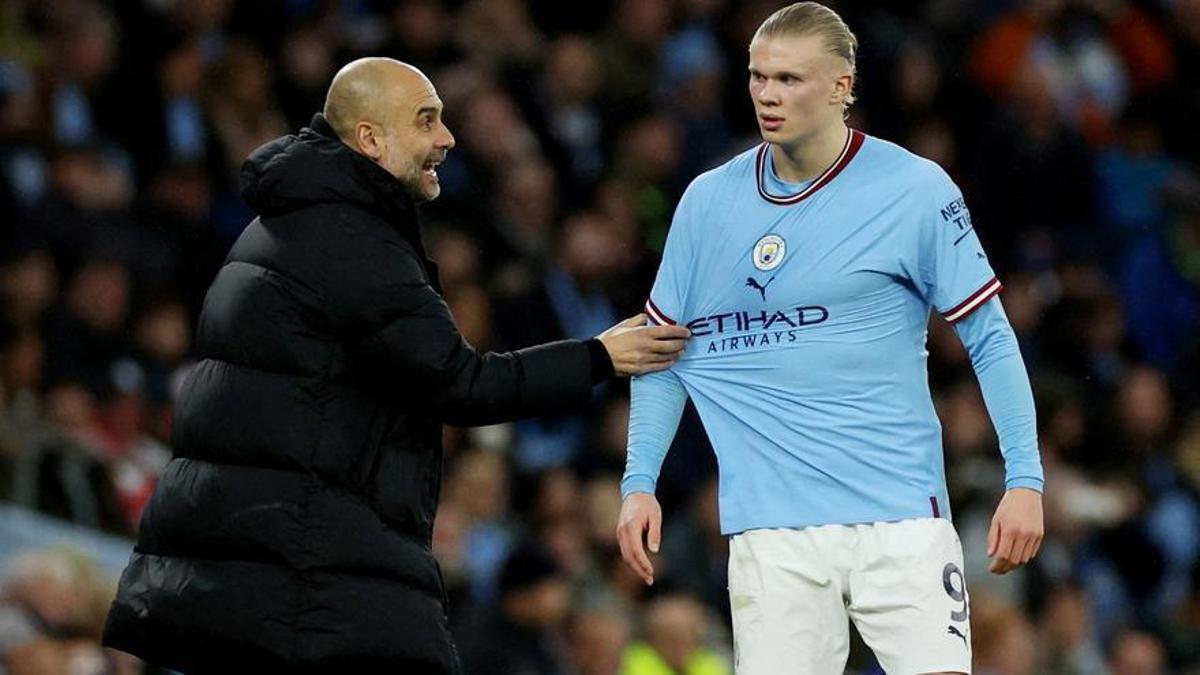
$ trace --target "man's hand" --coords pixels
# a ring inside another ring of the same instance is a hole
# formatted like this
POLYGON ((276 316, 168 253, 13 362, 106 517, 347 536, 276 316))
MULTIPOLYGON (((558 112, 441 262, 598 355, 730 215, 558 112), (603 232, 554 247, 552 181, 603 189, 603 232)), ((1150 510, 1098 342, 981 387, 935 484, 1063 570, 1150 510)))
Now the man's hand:
POLYGON ((664 370, 674 364, 682 354, 686 340, 690 335, 690 330, 681 326, 646 326, 646 314, 640 314, 619 323, 600 334, 598 338, 607 351, 617 375, 622 376, 635 375, 664 370))
POLYGON ((649 585, 653 584, 654 570, 644 545, 648 544, 649 551, 657 553, 660 545, 662 517, 661 507, 653 494, 635 492, 630 494, 624 499, 618 520, 617 535, 623 561, 649 585))
POLYGON ((994 514, 988 536, 988 555, 992 560, 988 570, 995 574, 1004 574, 1028 562, 1037 554, 1044 537, 1042 497, 1039 492, 1026 488, 1013 488, 1006 492, 994 514))

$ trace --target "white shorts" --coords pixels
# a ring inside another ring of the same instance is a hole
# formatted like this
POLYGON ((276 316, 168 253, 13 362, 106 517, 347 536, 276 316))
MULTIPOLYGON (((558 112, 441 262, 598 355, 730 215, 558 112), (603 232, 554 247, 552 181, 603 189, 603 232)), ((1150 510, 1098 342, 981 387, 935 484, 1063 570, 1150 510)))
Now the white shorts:
POLYGON ((740 675, 838 675, 844 672, 849 650, 849 618, 888 675, 971 671, 969 600, 964 580, 962 545, 950 521, 938 517, 885 523, 749 530, 730 539, 729 586, 733 624, 736 672, 740 675))

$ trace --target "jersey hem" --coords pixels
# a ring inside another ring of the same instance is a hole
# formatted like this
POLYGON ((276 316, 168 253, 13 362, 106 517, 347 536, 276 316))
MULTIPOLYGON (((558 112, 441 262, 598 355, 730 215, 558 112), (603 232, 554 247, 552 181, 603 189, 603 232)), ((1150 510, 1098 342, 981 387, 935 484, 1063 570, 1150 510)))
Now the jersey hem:
POLYGON ((833 525, 850 525, 895 522, 910 520, 950 520, 949 513, 942 513, 940 517, 933 517, 927 503, 923 511, 898 516, 819 520, 808 522, 802 520, 794 521, 768 521, 770 522, 722 525, 721 532, 723 536, 733 536, 750 530, 765 529, 800 529, 833 525))

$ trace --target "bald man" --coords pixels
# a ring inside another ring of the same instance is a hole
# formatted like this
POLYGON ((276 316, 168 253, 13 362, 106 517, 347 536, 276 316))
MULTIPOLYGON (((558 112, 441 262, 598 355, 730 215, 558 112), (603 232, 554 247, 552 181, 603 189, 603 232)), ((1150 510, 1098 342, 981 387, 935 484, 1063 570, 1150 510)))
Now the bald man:
POLYGON ((646 328, 637 316, 588 341, 568 340, 508 353, 480 354, 461 338, 440 293, 437 270, 422 246, 415 205, 439 195, 437 168, 454 144, 434 86, 417 69, 394 60, 372 58, 349 63, 333 79, 324 108, 300 134, 277 139, 256 150, 242 167, 242 195, 259 215, 238 239, 209 289, 198 325, 197 364, 181 390, 173 428, 174 457, 143 514, 137 545, 125 570, 105 628, 105 644, 182 672, 459 673, 460 666, 447 629, 443 584, 429 545, 442 472, 441 424, 488 425, 586 402, 594 385, 612 377, 667 369, 678 357, 688 332, 676 327, 646 328))

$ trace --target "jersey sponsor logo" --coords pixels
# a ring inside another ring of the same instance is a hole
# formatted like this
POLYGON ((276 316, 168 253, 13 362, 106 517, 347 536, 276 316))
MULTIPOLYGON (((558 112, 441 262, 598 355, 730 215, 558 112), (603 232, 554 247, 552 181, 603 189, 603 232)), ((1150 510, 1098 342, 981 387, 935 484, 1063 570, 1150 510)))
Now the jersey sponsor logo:
POLYGON ((796 342, 801 329, 824 323, 830 316, 827 308, 815 305, 793 307, 789 309, 727 312, 694 319, 686 324, 694 338, 711 337, 705 351, 710 354, 777 346, 796 342))
POLYGON ((770 271, 779 266, 784 258, 786 251, 786 242, 781 236, 774 234, 767 234, 758 240, 753 249, 751 258, 754 265, 759 271, 770 271))
POLYGON ((948 224, 953 223, 958 230, 958 234, 952 245, 956 246, 962 242, 973 229, 970 213, 966 206, 964 199, 960 197, 949 203, 939 210, 943 222, 948 224))

